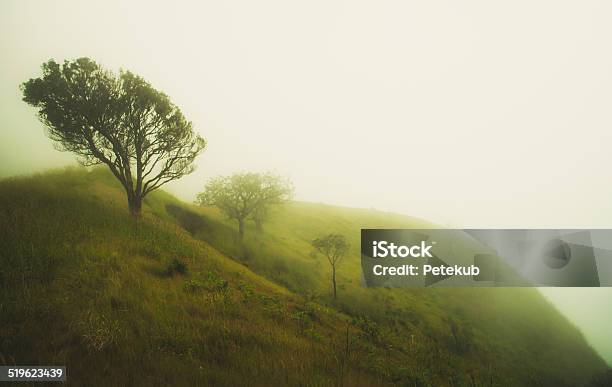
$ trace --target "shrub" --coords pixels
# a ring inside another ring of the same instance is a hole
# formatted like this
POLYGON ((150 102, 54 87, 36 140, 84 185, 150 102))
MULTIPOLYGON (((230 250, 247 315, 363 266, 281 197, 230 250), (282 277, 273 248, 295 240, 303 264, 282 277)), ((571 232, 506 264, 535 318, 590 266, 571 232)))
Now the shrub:
POLYGON ((361 336, 367 340, 374 342, 378 342, 380 338, 380 331, 379 327, 377 323, 371 320, 366 317, 358 317, 354 319, 354 323, 361 329, 361 336))
POLYGON ((245 302, 249 300, 253 297, 254 293, 253 286, 241 280, 238 284, 238 289, 241 293, 245 302))
POLYGON ((229 292, 229 285, 228 281, 222 278, 217 274, 212 271, 208 272, 208 276, 206 281, 208 289, 214 292, 223 294, 229 292))
POLYGON ((202 281, 196 280, 188 280, 184 285, 184 289, 186 292, 195 294, 203 292, 205 289, 205 285, 202 281))
POLYGON ((119 324, 119 322, 108 317, 108 316, 96 314, 97 313, 91 311, 84 314, 82 318, 78 322, 78 326, 82 332, 81 335, 88 350, 95 352, 99 352, 118 345, 121 341, 123 335, 123 331, 119 324))
POLYGON ((169 262, 165 269, 164 274, 167 276, 172 276, 175 274, 179 274, 183 275, 187 273, 188 269, 185 263, 176 258, 169 262))
POLYGON ((263 304, 264 310, 270 314, 274 318, 278 320, 283 319, 285 313, 285 309, 279 300, 273 297, 264 294, 260 294, 259 297, 260 300, 263 304))
POLYGON ((300 331, 304 331, 304 330, 312 325, 314 318, 314 312, 311 311, 298 309, 291 314, 291 318, 297 322, 300 331))

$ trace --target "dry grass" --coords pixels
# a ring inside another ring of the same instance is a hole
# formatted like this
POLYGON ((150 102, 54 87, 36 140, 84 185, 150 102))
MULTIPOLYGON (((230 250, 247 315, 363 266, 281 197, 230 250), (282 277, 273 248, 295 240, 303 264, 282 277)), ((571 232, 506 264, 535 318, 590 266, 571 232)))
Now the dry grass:
POLYGON ((261 235, 248 228, 245 245, 236 245, 234 228, 213 212, 197 210, 161 192, 147 200, 144 218, 137 224, 128 216, 123 196, 111 176, 102 170, 71 169, 0 182, 0 361, 6 364, 67 364, 70 385, 294 385, 317 386, 346 385, 468 385, 489 383, 493 374, 496 385, 581 383, 605 366, 574 329, 534 292, 484 291, 419 291, 367 290, 360 287, 357 262, 349 262, 343 269, 339 304, 329 299, 326 269, 307 247, 308 240, 322 230, 340 231, 354 237, 351 230, 364 224, 401 225, 407 219, 379 213, 296 203, 275 215, 261 235), (184 227, 185 218, 175 219, 177 208, 187 211, 191 227, 184 227))

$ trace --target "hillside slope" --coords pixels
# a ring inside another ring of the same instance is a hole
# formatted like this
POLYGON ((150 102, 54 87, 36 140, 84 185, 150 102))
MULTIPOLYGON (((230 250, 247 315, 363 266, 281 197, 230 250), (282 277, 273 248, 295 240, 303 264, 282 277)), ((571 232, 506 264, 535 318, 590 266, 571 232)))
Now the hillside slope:
POLYGON ((70 385, 381 385, 393 383, 404 385, 582 385, 606 366, 586 344, 580 334, 532 289, 363 289, 359 282, 358 228, 415 226, 412 219, 384 213, 299 203, 277 209, 262 233, 249 227, 244 245, 236 242, 235 229, 213 209, 202 209, 183 203, 161 191, 147 199, 144 218, 136 224, 127 214, 123 193, 106 171, 75 169, 1 181, 0 189, 0 364, 67 364, 70 385), (348 235, 354 249, 340 270, 340 299, 335 303, 329 298, 328 271, 322 259, 313 253, 307 242, 318 234, 333 231, 348 235))
POLYGON ((360 333, 347 317, 294 295, 227 258, 206 244, 195 240, 177 226, 154 215, 150 207, 137 227, 127 214, 122 193, 104 171, 71 170, 0 182, 0 334, 0 365, 67 365, 69 386, 94 385, 271 385, 333 385, 341 382, 352 385, 385 384, 385 376, 367 368, 368 353, 356 339, 360 333), (346 354, 345 345, 347 334, 351 343, 350 353, 346 354))
POLYGON ((295 202, 274 210, 262 233, 256 230, 254 224, 249 224, 243 243, 236 243, 236 226, 212 207, 204 208, 166 206, 179 222, 197 238, 205 240, 227 255, 294 291, 320 303, 331 306, 351 316, 364 317, 377 324, 378 336, 390 346, 397 348, 410 348, 414 352, 401 362, 411 374, 424 375, 426 381, 432 373, 443 378, 451 377, 456 369, 475 375, 477 380, 510 385, 557 385, 586 383, 592 374, 605 369, 604 363, 586 343, 582 335, 533 288, 471 288, 381 289, 364 288, 361 283, 360 247, 360 228, 426 228, 435 226, 422 220, 374 210, 343 208, 320 204, 295 202), (338 271, 339 297, 335 302, 331 296, 330 268, 324 257, 314 253, 309 241, 330 231, 347 236, 352 249, 338 271))

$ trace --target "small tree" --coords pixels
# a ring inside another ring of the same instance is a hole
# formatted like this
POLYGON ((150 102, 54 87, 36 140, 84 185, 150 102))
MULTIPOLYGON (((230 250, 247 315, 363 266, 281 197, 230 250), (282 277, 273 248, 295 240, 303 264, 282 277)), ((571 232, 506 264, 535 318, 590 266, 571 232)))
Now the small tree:
POLYGON ((168 182, 194 171, 193 161, 206 145, 205 140, 193 131, 192 125, 166 95, 155 89, 142 78, 128 71, 123 71, 117 76, 101 67, 89 58, 81 58, 73 61, 66 61, 61 65, 52 60, 42 65, 43 75, 22 84, 23 100, 38 109, 38 117, 47 127, 49 137, 56 142, 60 150, 74 152, 80 163, 86 166, 105 164, 125 189, 131 215, 140 216, 142 201, 146 195, 168 182))
POLYGON ((314 248, 326 257, 331 266, 332 272, 333 296, 335 300, 337 297, 336 274, 337 266, 348 251, 350 246, 346 239, 343 235, 332 233, 313 240, 311 243, 314 248))
POLYGON ((278 176, 270 174, 248 173, 242 173, 229 176, 222 176, 211 179, 206 185, 204 191, 198 195, 197 202, 201 205, 213 205, 219 208, 226 216, 238 222, 240 239, 244 234, 245 220, 257 213, 259 215, 267 213, 268 206, 282 203, 291 199, 293 192, 293 187, 289 181, 278 176))

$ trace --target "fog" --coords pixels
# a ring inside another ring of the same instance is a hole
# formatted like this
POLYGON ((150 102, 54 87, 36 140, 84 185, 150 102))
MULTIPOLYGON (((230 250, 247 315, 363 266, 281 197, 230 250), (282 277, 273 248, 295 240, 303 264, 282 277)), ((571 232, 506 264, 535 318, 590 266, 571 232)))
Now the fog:
MULTIPOLYGON (((40 65, 49 59, 62 60, 88 56, 114 71, 124 67, 139 74, 170 96, 209 143, 194 173, 166 187, 184 200, 192 200, 209 177, 240 171, 274 171, 293 179, 298 200, 380 209, 421 217, 452 227, 489 227, 612 228, 612 155, 608 145, 612 144, 612 23, 612 3, 603 1, 425 2, 389 1, 236 1, 185 3, 120 2, 10 1, 0 4, 0 178, 76 163, 73 155, 55 151, 31 108, 21 101, 18 84, 40 74, 40 65)), ((611 291, 602 289, 548 290, 544 293, 582 329, 591 343, 612 363, 612 341, 602 324, 612 325, 611 291)))

